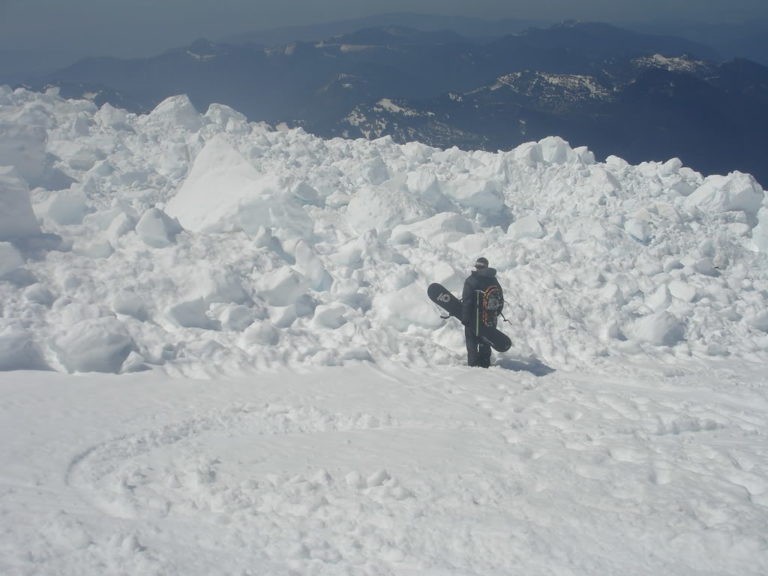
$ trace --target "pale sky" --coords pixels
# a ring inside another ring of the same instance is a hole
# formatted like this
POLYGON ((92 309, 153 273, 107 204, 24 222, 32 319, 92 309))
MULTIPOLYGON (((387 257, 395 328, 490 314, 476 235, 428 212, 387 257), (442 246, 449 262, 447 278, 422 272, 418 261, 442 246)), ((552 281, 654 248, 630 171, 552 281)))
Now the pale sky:
POLYGON ((554 22, 571 19, 620 23, 631 21, 684 19, 714 22, 768 19, 768 0, 401 0, 0 0, 0 50, 31 50, 37 47, 87 55, 148 56, 170 48, 183 46, 200 37, 216 40, 240 33, 283 26, 317 23, 394 12, 469 16, 486 19, 512 18, 546 20, 554 22))

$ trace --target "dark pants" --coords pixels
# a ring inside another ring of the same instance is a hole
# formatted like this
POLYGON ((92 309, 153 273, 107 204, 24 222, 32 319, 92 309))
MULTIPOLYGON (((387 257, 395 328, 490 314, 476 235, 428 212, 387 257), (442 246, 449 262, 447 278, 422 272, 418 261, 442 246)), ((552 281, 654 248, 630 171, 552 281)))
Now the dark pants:
POLYGON ((489 344, 476 336, 472 327, 465 326, 465 336, 468 358, 468 365, 487 368, 490 366, 491 354, 491 348, 489 344))

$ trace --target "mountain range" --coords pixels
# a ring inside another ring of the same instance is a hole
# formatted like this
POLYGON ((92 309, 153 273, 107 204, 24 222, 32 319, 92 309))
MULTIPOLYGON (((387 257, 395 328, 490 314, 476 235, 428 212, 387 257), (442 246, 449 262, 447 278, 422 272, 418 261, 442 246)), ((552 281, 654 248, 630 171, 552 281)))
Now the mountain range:
POLYGON ((400 142, 415 140, 439 147, 496 150, 557 134, 576 146, 586 145, 599 156, 618 155, 633 163, 677 157, 703 173, 749 172, 768 184, 768 168, 763 161, 768 152, 768 67, 743 59, 723 61, 716 50, 704 44, 676 37, 640 33, 605 24, 569 22, 483 39, 444 29, 425 30, 392 25, 364 28, 316 40, 304 40, 281 44, 259 44, 251 36, 225 43, 202 40, 149 59, 88 58, 37 80, 31 87, 57 86, 65 97, 89 97, 137 112, 148 111, 167 96, 185 93, 201 111, 213 102, 226 104, 245 114, 250 120, 301 127, 322 137, 391 137, 400 142))

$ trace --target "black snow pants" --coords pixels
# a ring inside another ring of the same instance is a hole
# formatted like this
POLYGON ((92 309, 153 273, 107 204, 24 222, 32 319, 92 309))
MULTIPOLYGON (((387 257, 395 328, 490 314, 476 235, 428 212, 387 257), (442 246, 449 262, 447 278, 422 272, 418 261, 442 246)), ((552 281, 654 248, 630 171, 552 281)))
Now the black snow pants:
POLYGON ((490 367, 491 355, 491 349, 490 345, 475 334, 473 327, 469 326, 465 326, 465 336, 468 358, 468 365, 473 366, 486 368, 490 367))

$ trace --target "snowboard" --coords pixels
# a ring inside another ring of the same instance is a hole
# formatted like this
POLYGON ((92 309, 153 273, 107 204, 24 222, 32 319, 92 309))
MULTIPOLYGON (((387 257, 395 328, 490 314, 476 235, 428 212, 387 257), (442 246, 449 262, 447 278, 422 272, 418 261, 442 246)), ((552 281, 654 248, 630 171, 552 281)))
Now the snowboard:
MULTIPOLYGON (((429 285, 427 292, 430 299, 445 310, 451 316, 453 316, 462 321, 462 302, 457 298, 448 290, 438 283, 433 283, 429 285)), ((511 346, 511 339, 495 327, 480 325, 480 337, 488 343, 496 351, 503 352, 507 351, 511 346)))

